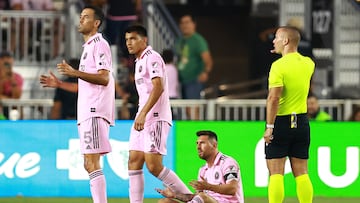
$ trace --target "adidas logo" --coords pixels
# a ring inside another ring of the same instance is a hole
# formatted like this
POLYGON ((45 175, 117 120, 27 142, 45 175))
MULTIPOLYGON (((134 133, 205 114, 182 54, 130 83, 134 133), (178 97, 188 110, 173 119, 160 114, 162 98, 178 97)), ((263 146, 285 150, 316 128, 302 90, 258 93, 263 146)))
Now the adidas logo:
POLYGON ((89 146, 91 145, 87 145, 86 149, 93 149, 89 146))

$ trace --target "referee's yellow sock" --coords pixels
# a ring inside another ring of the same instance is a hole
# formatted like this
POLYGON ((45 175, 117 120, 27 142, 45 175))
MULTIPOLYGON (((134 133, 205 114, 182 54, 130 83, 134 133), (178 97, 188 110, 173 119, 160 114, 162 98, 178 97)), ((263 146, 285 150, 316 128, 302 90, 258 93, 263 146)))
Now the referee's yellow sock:
POLYGON ((301 175, 295 178, 296 184, 296 189, 299 202, 300 203, 312 203, 313 195, 313 187, 309 177, 308 174, 303 174, 305 175, 301 175))
POLYGON ((282 203, 284 198, 284 176, 280 174, 275 174, 270 176, 268 190, 268 195, 269 203, 282 203))

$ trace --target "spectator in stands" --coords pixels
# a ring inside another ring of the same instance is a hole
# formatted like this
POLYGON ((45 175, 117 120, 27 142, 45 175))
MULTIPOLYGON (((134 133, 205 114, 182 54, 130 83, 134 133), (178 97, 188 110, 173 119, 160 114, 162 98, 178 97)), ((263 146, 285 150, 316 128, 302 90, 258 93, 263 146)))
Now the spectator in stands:
MULTIPOLYGON (((211 54, 207 43, 203 36, 196 32, 196 24, 194 19, 191 15, 187 14, 181 17, 179 26, 182 33, 182 37, 177 40, 175 44, 175 50, 178 60, 177 67, 179 71, 180 80, 181 84, 182 96, 183 99, 201 99, 201 91, 203 90, 204 86, 208 79, 213 66, 213 62, 211 54)), ((199 109, 197 108, 194 116, 191 114, 190 109, 187 109, 187 114, 192 117, 189 119, 198 120, 199 118, 199 109)))
POLYGON ((169 84, 168 82, 169 94, 170 99, 176 99, 180 98, 179 95, 179 88, 178 71, 174 63, 174 55, 173 51, 169 49, 165 49, 164 51, 163 49, 162 56, 163 58, 165 63, 165 67, 168 78, 169 84))
POLYGON ((122 58, 127 58, 129 55, 128 50, 127 50, 124 37, 125 35, 124 31, 132 22, 140 21, 142 9, 142 0, 107 0, 108 8, 107 12, 106 27, 104 33, 110 44, 111 45, 117 45, 118 56, 122 58))
MULTIPOLYGON (((65 120, 76 119, 77 105, 77 91, 73 92, 65 90, 60 88, 56 88, 55 90, 54 103, 52 107, 50 115, 50 119, 61 119, 65 120)), ((75 58, 69 60, 69 65, 75 69, 78 69, 80 60, 75 58)), ((73 77, 69 77, 65 76, 66 77, 63 81, 71 83, 77 83, 78 79, 73 77)))
POLYGON ((352 113, 352 114, 348 120, 351 121, 360 121, 360 106, 357 106, 352 109, 354 109, 352 113))
POLYGON ((331 121, 332 119, 332 118, 329 114, 324 111, 321 110, 319 105, 318 98, 313 94, 309 94, 308 98, 307 99, 307 113, 309 120, 318 121, 331 121))
MULTIPOLYGON (((6 51, 4 51, 0 53, 0 99, 20 99, 22 94, 23 82, 24 82, 23 77, 19 74, 13 71, 14 61, 14 59, 11 53, 6 51)), ((9 113, 8 109, 4 107, 3 111, 4 115, 8 118, 8 113, 9 113)))

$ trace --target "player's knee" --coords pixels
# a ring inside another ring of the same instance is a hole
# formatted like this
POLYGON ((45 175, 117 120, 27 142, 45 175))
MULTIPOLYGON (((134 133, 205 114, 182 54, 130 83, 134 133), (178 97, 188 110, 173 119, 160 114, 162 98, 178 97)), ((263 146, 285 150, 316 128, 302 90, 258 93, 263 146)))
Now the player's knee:
POLYGON ((87 172, 90 173, 96 170, 95 163, 94 163, 90 161, 86 161, 85 163, 84 161, 84 167, 87 172))
POLYGON ((162 164, 152 163, 146 163, 147 168, 149 172, 153 175, 157 177, 160 173, 163 167, 162 164))
POLYGON ((139 153, 130 152, 128 162, 128 169, 131 170, 137 170, 142 168, 145 161, 143 154, 139 153))

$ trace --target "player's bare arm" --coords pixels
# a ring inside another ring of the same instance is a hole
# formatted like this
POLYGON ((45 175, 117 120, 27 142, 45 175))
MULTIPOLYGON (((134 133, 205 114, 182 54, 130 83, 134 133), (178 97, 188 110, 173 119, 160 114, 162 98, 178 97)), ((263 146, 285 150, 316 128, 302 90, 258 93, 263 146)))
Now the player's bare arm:
POLYGON ((201 57, 204 62, 205 67, 204 68, 203 72, 198 76, 198 81, 204 83, 208 80, 210 72, 211 72, 213 66, 213 62, 212 57, 209 51, 206 51, 201 54, 201 57))
POLYGON ((49 71, 49 75, 41 75, 40 78, 40 83, 41 83, 43 87, 58 88, 64 89, 64 90, 72 92, 77 92, 78 90, 78 85, 79 84, 75 83, 64 82, 60 80, 54 75, 52 71, 49 71))
POLYGON ((238 187, 238 181, 234 180, 232 180, 228 183, 227 184, 215 185, 209 183, 202 177, 201 176, 202 180, 201 181, 199 180, 194 180, 189 183, 196 191, 200 191, 209 190, 220 194, 231 195, 235 195, 237 191, 238 187))
MULTIPOLYGON (((283 87, 275 87, 269 89, 266 106, 267 106, 267 110, 266 123, 270 125, 273 125, 275 121, 275 119, 278 109, 279 104, 279 100, 281 96, 283 89, 283 87)), ((273 128, 269 128, 267 127, 265 131, 263 136, 266 143, 271 143, 271 141, 273 138, 272 134, 273 132, 273 128)))
POLYGON ((163 85, 162 78, 158 77, 156 77, 152 79, 152 82, 153 88, 146 103, 141 111, 135 119, 134 128, 139 131, 143 129, 144 127, 145 119, 147 114, 159 99, 164 90, 163 85))
POLYGON ((86 73, 81 71, 79 71, 73 68, 68 64, 64 61, 61 63, 57 64, 57 68, 59 73, 63 75, 65 75, 69 77, 74 77, 79 78, 83 80, 93 84, 102 85, 106 86, 108 84, 110 75, 109 71, 104 69, 100 70, 95 74, 86 73))
POLYGON ((182 194, 173 192, 170 188, 165 188, 164 190, 160 189, 157 188, 156 191, 165 197, 171 199, 175 199, 183 202, 187 202, 193 199, 195 195, 196 194, 182 194))

